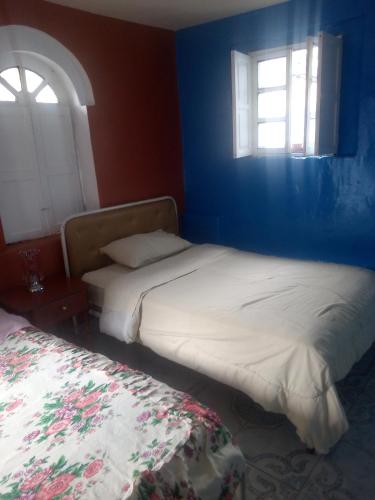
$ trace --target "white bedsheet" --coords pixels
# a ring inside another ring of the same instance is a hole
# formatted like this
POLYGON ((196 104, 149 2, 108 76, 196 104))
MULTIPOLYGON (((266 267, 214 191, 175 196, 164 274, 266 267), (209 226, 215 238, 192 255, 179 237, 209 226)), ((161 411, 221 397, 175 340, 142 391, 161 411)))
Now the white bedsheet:
POLYGON ((268 410, 283 413, 293 422, 302 441, 319 452, 326 454, 348 428, 346 416, 336 392, 334 382, 344 377, 375 339, 375 272, 353 267, 276 258, 210 245, 194 246, 180 254, 113 280, 106 290, 101 325, 103 331, 128 342, 136 340, 139 334, 140 341, 160 354, 208 375, 243 391, 268 410))
POLYGON ((133 271, 129 268, 118 264, 112 264, 102 268, 85 273, 81 278, 88 286, 88 293, 89 303, 101 309, 104 302, 104 296, 105 290, 114 279, 115 278, 127 274, 133 271))

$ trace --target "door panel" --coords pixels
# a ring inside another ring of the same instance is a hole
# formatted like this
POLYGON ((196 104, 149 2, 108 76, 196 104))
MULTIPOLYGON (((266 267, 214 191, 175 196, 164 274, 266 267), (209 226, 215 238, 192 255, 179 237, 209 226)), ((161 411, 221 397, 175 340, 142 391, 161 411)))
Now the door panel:
POLYGON ((46 232, 46 228, 41 209, 42 192, 37 164, 34 136, 30 114, 27 107, 15 103, 11 105, 1 104, 0 109, 0 149, 1 153, 0 170, 0 209, 6 242, 12 242, 22 239, 40 236, 46 232))
POLYGON ((28 179, 21 182, 17 181, 10 181, 0 182, 0 211, 2 218, 5 240, 9 242, 17 241, 21 239, 25 239, 37 237, 44 233, 45 227, 39 202, 40 198, 40 186, 38 180, 32 179, 28 179))
POLYGON ((83 210, 83 200, 75 147, 74 134, 70 109, 67 105, 0 103, 0 149, 1 153, 0 170, 0 214, 2 218, 6 242, 11 242, 41 236, 58 230, 60 225, 66 217, 83 210))
POLYGON ((79 175, 77 162, 70 109, 67 105, 33 105, 32 111, 40 171, 45 192, 49 195, 49 201, 45 203, 49 207, 48 215, 51 228, 57 229, 64 219, 73 214, 83 210, 83 202, 79 175))

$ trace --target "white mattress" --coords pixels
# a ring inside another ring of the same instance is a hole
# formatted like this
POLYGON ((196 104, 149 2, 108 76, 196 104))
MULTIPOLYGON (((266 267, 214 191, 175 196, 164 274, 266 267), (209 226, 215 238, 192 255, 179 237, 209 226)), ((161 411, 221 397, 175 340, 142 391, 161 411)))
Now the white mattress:
POLYGON ((82 276, 82 280, 88 285, 88 293, 89 303, 95 306, 99 309, 101 309, 103 305, 105 288, 115 279, 120 276, 124 276, 133 270, 118 264, 112 264, 91 272, 86 273, 82 276))
POLYGON ((348 428, 348 423, 333 382, 344 377, 375 340, 375 272, 348 266, 276 258, 210 245, 191 247, 178 256, 168 258, 115 280, 106 289, 101 325, 103 331, 129 342, 137 339, 158 353, 243 391, 268 410, 283 413, 293 422, 301 439, 309 446, 323 453, 327 452, 348 428))

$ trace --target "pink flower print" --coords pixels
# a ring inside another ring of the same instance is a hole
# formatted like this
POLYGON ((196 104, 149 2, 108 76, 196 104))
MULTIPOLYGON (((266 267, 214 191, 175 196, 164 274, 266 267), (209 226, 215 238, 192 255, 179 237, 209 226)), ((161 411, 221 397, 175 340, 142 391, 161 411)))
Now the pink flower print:
POLYGON ((14 356, 11 360, 11 364, 15 365, 24 363, 30 360, 30 354, 26 354, 24 355, 18 356, 14 356))
POLYGON ((74 391, 67 396, 65 397, 63 401, 66 403, 70 403, 73 402, 82 397, 83 391, 81 390, 83 389, 74 391))
POLYGON ((116 382, 112 382, 109 387, 109 389, 108 387, 109 392, 113 392, 117 390, 118 389, 120 385, 116 382))
POLYGON ((158 410, 156 414, 156 418, 160 420, 164 419, 167 415, 168 414, 167 410, 158 410))
POLYGON ((189 412, 193 413, 198 416, 207 416, 208 414, 208 409, 201 407, 199 404, 187 401, 185 401, 184 405, 184 409, 189 412))
POLYGON ((13 411, 15 409, 23 403, 23 401, 22 399, 18 399, 14 401, 11 404, 6 407, 6 411, 9 412, 13 411))
POLYGON ((49 500, 56 496, 61 495, 68 488, 70 484, 75 478, 75 476, 71 474, 62 474, 55 479, 51 482, 42 487, 40 491, 36 494, 36 500, 49 500))
POLYGON ((33 493, 25 493, 21 495, 18 498, 18 500, 34 500, 35 498, 35 494, 33 493))
POLYGON ((21 372, 28 368, 30 366, 30 362, 26 362, 16 366, 15 365, 14 372, 17 372, 15 373, 21 372))
POLYGON ((80 361, 76 361, 73 365, 73 367, 77 369, 78 367, 79 369, 82 365, 82 363, 80 361))
POLYGON ((57 369, 57 372, 61 373, 62 372, 63 372, 69 368, 69 365, 65 364, 63 365, 57 369))
POLYGON ((78 408, 82 409, 97 401, 96 400, 103 394, 99 391, 94 391, 81 400, 76 403, 75 406, 78 408))
POLYGON ((63 430, 68 427, 71 421, 70 419, 62 419, 64 420, 60 420, 54 423, 47 429, 46 434, 47 435, 55 434, 62 431, 63 430))
POLYGON ((47 479, 50 473, 50 469, 46 469, 44 470, 39 472, 35 474, 30 478, 25 481, 20 487, 21 491, 28 491, 33 489, 37 486, 41 484, 45 479, 47 479))
POLYGON ((37 437, 40 433, 39 429, 34 431, 24 437, 23 441, 31 441, 37 437))
POLYGON ((82 414, 82 418, 88 418, 96 414, 101 409, 101 405, 102 404, 98 403, 94 405, 85 410, 82 414))
POLYGON ((152 484, 153 483, 155 482, 155 478, 151 471, 147 470, 143 472, 142 475, 148 482, 152 484))
POLYGON ((81 481, 78 483, 77 484, 75 488, 78 492, 81 492, 83 488, 83 482, 81 481))
POLYGON ((123 486, 122 490, 125 492, 126 492, 130 489, 130 485, 131 484, 127 483, 123 486))
POLYGON ((86 478, 90 478, 97 474, 101 469, 103 465, 103 460, 99 459, 96 459, 88 465, 84 473, 84 477, 86 478))
POLYGON ((150 417, 151 416, 151 412, 150 411, 146 411, 142 413, 137 417, 137 421, 139 422, 143 422, 147 421, 150 417))
POLYGON ((68 418, 71 419, 75 415, 77 411, 74 407, 74 406, 70 404, 56 410, 55 415, 56 417, 60 419, 64 419, 68 418))
POLYGON ((72 495, 66 495, 62 497, 61 500, 74 500, 74 496, 72 495))
POLYGON ((160 495, 155 494, 157 493, 152 492, 149 497, 149 500, 161 500, 159 496, 160 495))

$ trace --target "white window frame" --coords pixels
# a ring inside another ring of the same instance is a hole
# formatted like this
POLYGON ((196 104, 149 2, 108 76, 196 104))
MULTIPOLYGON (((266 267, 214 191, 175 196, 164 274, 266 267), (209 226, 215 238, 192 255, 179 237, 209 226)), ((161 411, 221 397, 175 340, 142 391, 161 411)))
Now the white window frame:
POLYGON ((233 133, 234 159, 246 156, 294 156, 299 157, 312 156, 333 155, 337 154, 340 89, 341 82, 342 38, 322 33, 315 37, 308 37, 305 42, 268 49, 245 54, 232 50, 232 88, 233 110, 233 133), (290 143, 291 81, 291 61, 292 51, 307 49, 306 68, 306 95, 304 145, 304 152, 292 152, 290 143), (246 57, 248 61, 249 97, 248 113, 249 131, 248 148, 240 147, 239 142, 239 114, 244 112, 244 105, 240 110, 237 93, 240 86, 238 68, 238 62, 245 63, 246 57), (258 62, 286 57, 286 84, 279 87, 273 87, 258 91, 258 62), (258 94, 278 90, 286 90, 286 118, 275 119, 275 118, 258 120, 258 94), (285 122, 286 126, 285 148, 258 148, 258 123, 277 122, 285 122), (317 83, 318 87, 317 92, 316 124, 314 149, 308 148, 309 118, 312 112, 309 108, 312 79, 312 50, 314 45, 319 47, 319 56, 317 83), (320 122, 320 116, 322 96, 322 87, 324 87, 323 77, 332 85, 327 85, 330 101, 328 101, 330 118, 328 127, 320 122), (328 56, 334 54, 336 65, 332 70, 322 61, 327 52, 328 56), (322 131, 330 136, 330 144, 322 145, 320 139, 322 131), (325 47, 331 43, 335 45, 331 54, 325 47))

